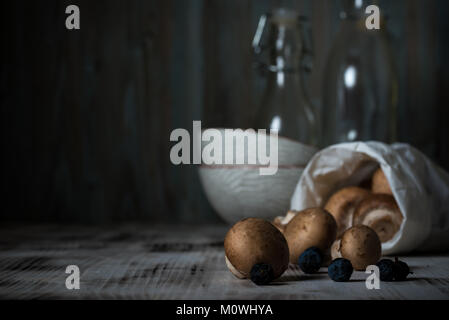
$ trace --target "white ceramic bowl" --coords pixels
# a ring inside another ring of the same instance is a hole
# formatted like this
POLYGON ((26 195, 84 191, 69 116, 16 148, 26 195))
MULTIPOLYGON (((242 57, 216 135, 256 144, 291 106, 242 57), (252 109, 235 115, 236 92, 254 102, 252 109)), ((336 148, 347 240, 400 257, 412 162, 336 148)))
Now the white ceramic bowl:
MULTIPOLYGON (((283 137, 278 137, 278 169, 275 175, 261 175, 259 161, 254 165, 248 164, 248 156, 253 155, 257 160, 257 143, 244 143, 250 137, 254 142, 260 137, 258 133, 249 133, 242 130, 234 132, 236 137, 228 141, 225 137, 225 129, 214 129, 220 139, 217 143, 224 147, 221 153, 222 163, 211 164, 214 157, 208 158, 208 152, 202 152, 203 163, 210 164, 200 166, 199 171, 200 179, 204 190, 209 201, 218 214, 227 222, 234 223, 246 217, 255 217, 271 219, 279 215, 285 215, 290 207, 290 199, 302 173, 308 162, 317 151, 317 149, 283 137), (225 164, 226 150, 232 150, 232 157, 228 154, 229 158, 233 159, 232 164, 225 164), (245 165, 237 164, 239 159, 245 165), (239 145, 245 147, 237 151, 239 145)), ((210 141, 202 141, 201 150, 211 143, 210 141)), ((266 150, 269 155, 270 150, 266 150)))
POLYGON ((270 220, 279 215, 285 215, 290 206, 290 200, 299 179, 304 169, 302 166, 280 166, 275 175, 260 175, 258 166, 236 166, 200 166, 199 171, 200 179, 208 199, 211 204, 218 214, 227 222, 232 224, 244 218, 251 217, 258 217, 270 220))

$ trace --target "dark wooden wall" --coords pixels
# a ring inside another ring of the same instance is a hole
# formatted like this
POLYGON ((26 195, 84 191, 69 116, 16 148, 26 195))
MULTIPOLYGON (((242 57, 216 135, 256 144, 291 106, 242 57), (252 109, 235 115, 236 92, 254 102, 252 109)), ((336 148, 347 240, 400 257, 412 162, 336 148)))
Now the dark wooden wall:
MULTIPOLYGON (((332 0, 287 1, 265 0, 120 0, 30 1, 2 1, 1 95, 3 156, 2 165, 3 204, 0 219, 67 221, 98 223, 115 221, 142 220, 172 222, 219 222, 202 193, 195 167, 174 167, 169 160, 169 133, 176 127, 192 128, 192 120, 202 119, 205 126, 243 126, 253 114, 264 83, 252 68, 251 41, 259 15, 277 6, 294 7, 311 19, 315 56, 315 68, 308 83, 312 100, 319 104, 324 62, 338 25, 339 2, 332 0), (76 3, 81 9, 81 31, 65 30, 65 6, 76 3)), ((414 144, 447 169, 449 168, 448 120, 449 62, 448 31, 449 1, 390 0, 379 3, 389 18, 388 25, 400 79, 399 140, 414 144)))

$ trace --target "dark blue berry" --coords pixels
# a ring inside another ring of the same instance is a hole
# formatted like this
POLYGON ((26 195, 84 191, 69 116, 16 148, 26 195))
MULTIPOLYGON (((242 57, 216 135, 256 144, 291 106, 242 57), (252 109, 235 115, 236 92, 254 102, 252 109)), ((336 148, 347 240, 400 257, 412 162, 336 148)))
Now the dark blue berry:
POLYGON ((318 248, 314 247, 311 247, 303 252, 300 256, 298 260, 298 264, 301 269, 304 273, 310 274, 315 273, 319 270, 322 264, 323 257, 321 252, 318 248))
POLYGON ((263 263, 258 263, 253 266, 250 272, 250 277, 253 282, 258 285, 264 285, 268 284, 272 281, 274 280, 274 273, 273 269, 270 265, 263 263))
POLYGON ((350 261, 346 259, 342 258, 338 258, 334 260, 333 260, 331 264, 329 265, 328 270, 328 274, 331 279, 337 282, 344 282, 349 281, 350 278, 353 272, 353 267, 350 261))
POLYGON ((409 267, 405 262, 399 261, 397 257, 395 258, 394 267, 394 277, 396 281, 402 281, 406 280, 407 276, 411 273, 409 267))
POLYGON ((395 263, 391 260, 387 259, 381 259, 376 265, 378 266, 380 274, 380 280, 383 281, 393 281, 395 276, 394 268, 395 263))

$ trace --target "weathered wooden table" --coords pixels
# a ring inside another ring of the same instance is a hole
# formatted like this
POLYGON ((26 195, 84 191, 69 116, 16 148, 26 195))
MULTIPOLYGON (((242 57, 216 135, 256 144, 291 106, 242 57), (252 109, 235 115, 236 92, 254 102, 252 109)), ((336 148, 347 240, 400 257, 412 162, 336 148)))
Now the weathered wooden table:
POLYGON ((218 299, 449 299, 449 254, 425 256, 419 255, 403 257, 414 272, 406 282, 382 283, 380 290, 368 290, 365 285, 366 273, 356 272, 349 283, 337 283, 330 280, 325 267, 316 275, 306 275, 293 266, 277 281, 270 286, 259 287, 246 280, 238 280, 227 270, 224 262, 223 239, 227 228, 222 226, 186 227, 142 226, 130 225, 105 228, 58 226, 5 226, 0 227, 0 298, 7 299, 218 299), (68 290, 65 285, 68 276, 65 272, 68 265, 77 265, 80 270, 80 290, 68 290))

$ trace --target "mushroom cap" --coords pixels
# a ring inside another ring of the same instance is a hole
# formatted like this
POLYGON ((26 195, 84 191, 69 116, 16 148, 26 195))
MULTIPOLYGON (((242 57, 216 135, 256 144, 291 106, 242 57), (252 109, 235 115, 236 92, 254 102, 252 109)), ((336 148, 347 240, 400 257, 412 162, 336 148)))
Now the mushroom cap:
POLYGON ((403 220, 403 217, 397 204, 393 196, 386 194, 373 194, 360 202, 354 213, 353 220, 353 225, 363 224, 368 226, 374 230, 378 235, 382 243, 388 241, 393 238, 400 228, 403 220))
POLYGON ((350 227, 343 235, 340 244, 340 251, 343 258, 350 260, 355 270, 365 270, 368 265, 373 265, 377 263, 381 256, 381 242, 376 232, 367 226, 361 225, 350 227))
POLYGON ((384 173, 381 168, 378 168, 374 173, 372 177, 371 191, 374 193, 388 194, 393 195, 393 194, 388 181, 384 173))
POLYGON ((253 266, 257 263, 265 263, 271 265, 273 269, 275 278, 279 278, 288 267, 289 251, 287 241, 281 232, 271 223, 265 220, 257 218, 247 218, 236 223, 228 232, 225 238, 224 245, 228 267, 230 265, 243 276, 248 277, 253 266))
POLYGON ((327 252, 332 244, 336 237, 337 227, 335 220, 331 214, 322 208, 311 208, 298 212, 296 216, 289 222, 285 228, 284 235, 287 241, 290 251, 290 262, 296 264, 300 255, 307 249, 314 246, 318 248, 323 252, 327 252))
POLYGON ((353 216, 354 211, 359 202, 371 194, 368 190, 358 187, 351 186, 353 187, 346 187, 341 189, 332 195, 328 200, 324 208, 333 215, 337 223, 337 237, 341 237, 341 236, 348 228, 352 226, 353 216))

